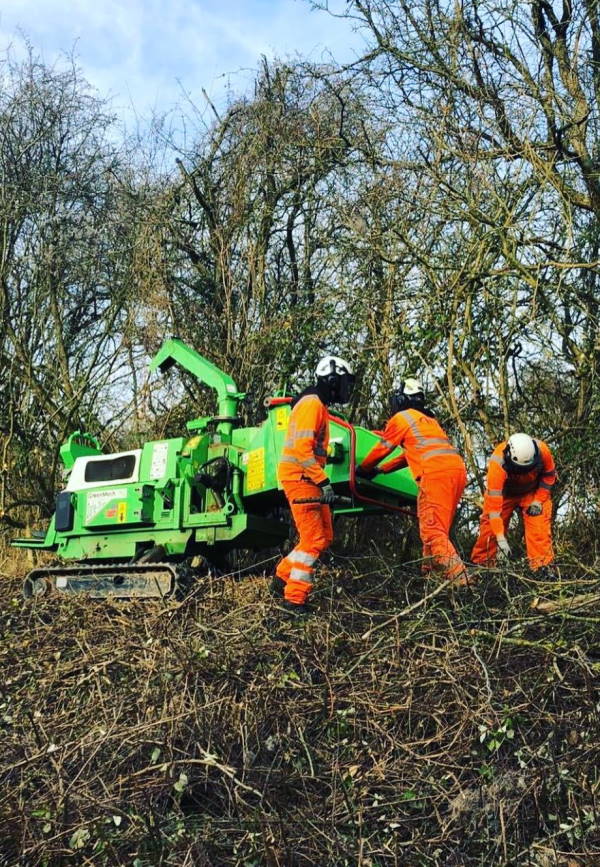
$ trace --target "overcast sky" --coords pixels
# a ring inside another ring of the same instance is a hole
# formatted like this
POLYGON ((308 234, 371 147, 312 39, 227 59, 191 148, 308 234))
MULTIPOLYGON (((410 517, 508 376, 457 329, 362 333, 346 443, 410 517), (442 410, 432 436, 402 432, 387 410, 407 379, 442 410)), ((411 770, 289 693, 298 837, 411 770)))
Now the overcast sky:
MULTIPOLYGON (((134 112, 146 118, 154 110, 165 111, 182 101, 182 87, 197 105, 202 102, 202 87, 218 103, 222 103, 228 85, 235 92, 245 91, 262 54, 283 58, 299 54, 315 62, 326 61, 330 53, 340 62, 352 60, 364 42, 347 21, 311 10, 307 0, 0 0, 0 47, 4 50, 10 46, 17 57, 23 51, 26 39, 47 63, 53 63, 61 54, 74 53, 86 79, 104 95, 113 97, 114 108, 130 123, 134 112)), ((339 10, 344 8, 345 0, 331 0, 330 7, 339 10)))

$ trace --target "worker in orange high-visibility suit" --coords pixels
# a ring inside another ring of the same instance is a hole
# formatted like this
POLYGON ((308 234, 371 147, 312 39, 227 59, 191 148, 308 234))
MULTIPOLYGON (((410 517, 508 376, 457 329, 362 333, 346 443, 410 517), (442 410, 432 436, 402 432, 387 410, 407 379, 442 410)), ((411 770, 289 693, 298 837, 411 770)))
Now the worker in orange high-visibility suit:
POLYGON ((407 379, 392 396, 392 417, 385 426, 380 440, 363 460, 356 474, 371 479, 376 472, 390 472, 408 465, 419 487, 417 510, 420 535, 423 547, 424 572, 434 570, 458 585, 468 585, 470 581, 464 564, 449 537, 456 510, 466 484, 466 468, 458 450, 454 447, 433 415, 425 407, 424 389, 416 379, 407 379), (378 467, 379 462, 400 445, 404 450, 402 455, 378 467))
POLYGON ((315 564, 322 552, 328 548, 334 538, 330 505, 334 502, 335 492, 325 471, 329 438, 328 405, 335 403, 343 404, 349 401, 354 383, 353 372, 348 362, 335 356, 325 356, 316 367, 316 385, 305 390, 293 403, 284 446, 278 468, 278 478, 288 501, 299 538, 297 545, 278 565, 271 587, 273 594, 284 596, 283 607, 293 615, 308 613, 307 602, 313 587, 315 564), (309 503, 295 502, 304 499, 316 501, 309 503))
POLYGON ((472 562, 483 565, 495 565, 497 552, 504 561, 510 559, 511 553, 506 534, 511 516, 518 507, 522 512, 528 561, 533 571, 548 566, 554 559, 551 528, 552 506, 550 494, 556 478, 556 472, 553 457, 547 444, 524 433, 516 433, 498 445, 494 450, 487 467, 487 482, 478 537, 471 554, 472 562))

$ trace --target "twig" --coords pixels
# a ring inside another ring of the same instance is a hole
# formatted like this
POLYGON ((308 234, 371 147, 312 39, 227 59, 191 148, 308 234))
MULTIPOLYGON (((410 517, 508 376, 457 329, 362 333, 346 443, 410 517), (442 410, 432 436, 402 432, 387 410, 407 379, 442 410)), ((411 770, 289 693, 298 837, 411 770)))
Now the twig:
POLYGON ((417 602, 405 608, 391 618, 365 632, 361 637, 364 640, 368 639, 372 634, 384 628, 411 613, 419 608, 431 599, 444 592, 446 592, 450 589, 449 582, 440 583, 440 584, 435 590, 425 596, 417 602))

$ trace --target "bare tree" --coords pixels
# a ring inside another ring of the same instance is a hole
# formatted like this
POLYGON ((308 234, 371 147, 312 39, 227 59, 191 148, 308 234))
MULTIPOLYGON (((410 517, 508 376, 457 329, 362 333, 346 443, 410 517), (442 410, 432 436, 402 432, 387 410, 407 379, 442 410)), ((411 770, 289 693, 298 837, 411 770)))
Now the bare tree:
POLYGON ((339 314, 340 259, 335 245, 348 230, 339 216, 350 187, 366 112, 357 95, 330 71, 303 65, 270 64, 263 61, 252 98, 235 100, 208 128, 199 131, 194 146, 177 154, 178 173, 171 182, 170 191, 157 200, 154 214, 155 236, 164 238, 163 253, 167 266, 163 289, 163 320, 167 327, 199 348, 255 392, 250 407, 257 406, 268 391, 307 373, 324 347, 344 343, 344 328, 331 328, 333 318, 339 314))
POLYGON ((121 341, 120 331, 129 271, 129 234, 118 178, 123 158, 114 142, 114 121, 103 101, 90 92, 74 65, 49 69, 32 54, 21 64, 5 56, 0 67, 2 83, 0 102, 0 348, 1 429, 3 459, 1 508, 5 521, 20 504, 51 506, 57 465, 57 446, 79 424, 97 429, 101 426, 103 393, 107 392, 121 341))
POLYGON ((413 298, 396 328, 406 346, 399 354, 405 364, 428 367, 475 470, 491 443, 518 427, 548 437, 565 459, 566 502, 575 509, 589 505, 597 451, 588 433, 598 416, 597 222, 600 204, 598 132, 599 34, 597 3, 539 2, 448 3, 437 0, 391 3, 386 0, 352 0, 345 11, 371 40, 366 53, 347 70, 370 93, 372 113, 389 121, 386 147, 372 148, 372 160, 388 178, 384 190, 391 210, 405 208, 410 189, 413 226, 402 219, 383 237, 388 259, 408 263, 413 298))

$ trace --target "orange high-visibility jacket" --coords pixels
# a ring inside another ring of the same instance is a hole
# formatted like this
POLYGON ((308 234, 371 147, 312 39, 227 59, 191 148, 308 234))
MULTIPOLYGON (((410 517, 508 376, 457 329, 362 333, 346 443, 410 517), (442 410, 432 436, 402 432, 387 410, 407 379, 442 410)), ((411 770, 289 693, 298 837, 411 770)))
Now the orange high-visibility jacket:
POLYGON ((490 522, 490 526, 495 535, 501 535, 505 532, 501 516, 503 499, 510 497, 519 497, 535 491, 535 499, 542 503, 549 499, 551 490, 556 480, 556 472, 553 457, 547 444, 540 440, 536 440, 541 459, 541 464, 530 472, 521 474, 510 474, 505 470, 504 453, 507 444, 506 440, 497 445, 489 460, 487 470, 486 490, 484 496, 483 513, 488 515, 490 522))
POLYGON ((328 478, 323 469, 326 462, 329 439, 328 411, 326 406, 316 394, 307 394, 300 398, 293 408, 289 420, 287 435, 278 468, 278 477, 280 482, 295 482, 308 479, 318 485, 328 478))
POLYGON ((395 414, 386 424, 379 443, 375 445, 360 465, 364 469, 372 469, 397 446, 403 446, 404 454, 387 462, 380 467, 381 472, 390 472, 408 464, 414 477, 418 482, 424 473, 442 472, 455 468, 464 468, 464 464, 458 451, 451 443, 436 419, 415 408, 410 408, 395 414))

